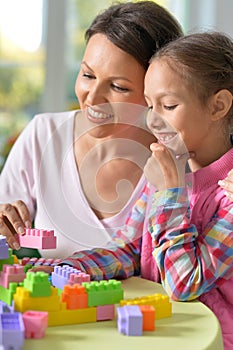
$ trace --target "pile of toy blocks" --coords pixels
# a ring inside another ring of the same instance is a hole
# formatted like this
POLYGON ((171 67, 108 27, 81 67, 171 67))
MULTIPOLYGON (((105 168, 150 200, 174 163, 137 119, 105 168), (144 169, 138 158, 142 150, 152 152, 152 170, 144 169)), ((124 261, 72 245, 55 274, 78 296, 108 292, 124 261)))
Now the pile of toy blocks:
MULTIPOLYGON (((167 296, 156 294, 140 298, 124 300, 124 293, 121 282, 116 280, 90 281, 90 275, 66 265, 61 266, 57 265, 61 260, 45 259, 36 259, 24 258, 20 264, 16 263, 17 259, 12 254, 12 250, 8 247, 5 237, 0 236, 0 298, 1 302, 0 309, 0 345, 17 350, 22 348, 24 338, 39 338, 44 336, 48 326, 54 326, 76 324, 112 320, 117 316, 117 324, 119 332, 126 335, 142 335, 144 331, 153 331, 155 327, 155 319, 171 316, 171 304, 167 296), (27 271, 30 267, 37 265, 51 265, 55 267, 51 276, 43 272, 35 272, 27 271)), ((29 240, 32 245, 32 237, 37 237, 32 247, 37 249, 39 245, 45 247, 54 247, 53 233, 43 230, 34 230, 33 232, 28 231, 29 240), (46 239, 50 241, 46 245, 46 239)), ((24 246, 28 246, 25 238, 24 246)))

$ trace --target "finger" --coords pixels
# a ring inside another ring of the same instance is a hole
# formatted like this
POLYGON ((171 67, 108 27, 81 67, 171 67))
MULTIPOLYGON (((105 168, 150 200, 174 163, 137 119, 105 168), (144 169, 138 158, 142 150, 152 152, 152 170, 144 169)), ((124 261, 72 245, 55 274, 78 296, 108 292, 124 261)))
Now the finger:
POLYGON ((14 232, 11 231, 5 222, 5 220, 3 216, 0 216, 0 234, 6 237, 7 242, 10 248, 18 250, 20 247, 19 243, 16 237, 15 236, 14 232))
POLYGON ((4 218, 5 226, 6 224, 12 233, 24 234, 24 223, 16 207, 15 207, 11 204, 2 204, 0 207, 1 216, 4 218))
POLYGON ((227 179, 229 176, 232 180, 233 182, 233 169, 231 169, 228 173, 227 179))
POLYGON ((30 218, 30 213, 26 205, 23 201, 19 200, 12 204, 12 205, 17 211, 19 215, 19 216, 24 224, 23 226, 27 228, 31 228, 32 227, 31 216, 30 218))
POLYGON ((174 188, 179 187, 184 185, 184 181, 185 165, 186 161, 182 159, 178 160, 172 155, 170 150, 165 147, 167 146, 160 144, 153 144, 152 143, 151 148, 153 151, 153 155, 157 160, 159 163, 161 170, 163 174, 166 185, 166 188, 174 188))
POLYGON ((162 171, 165 176, 170 176, 176 174, 177 174, 176 166, 174 161, 170 153, 167 148, 163 145, 159 144, 153 144, 151 148, 153 153, 153 156, 156 158, 160 165, 162 171))
POLYGON ((229 198, 233 203, 233 193, 229 192, 225 192, 226 197, 229 198))
POLYGON ((224 180, 219 180, 218 183, 220 186, 221 187, 226 190, 233 193, 233 182, 229 181, 227 178, 224 180))

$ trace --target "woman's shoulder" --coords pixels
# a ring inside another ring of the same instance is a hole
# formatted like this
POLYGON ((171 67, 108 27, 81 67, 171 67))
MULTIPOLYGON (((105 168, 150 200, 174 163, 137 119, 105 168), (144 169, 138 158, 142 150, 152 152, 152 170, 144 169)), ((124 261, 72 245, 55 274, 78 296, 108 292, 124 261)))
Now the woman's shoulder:
POLYGON ((77 111, 73 110, 74 111, 68 111, 52 113, 43 113, 37 114, 32 118, 31 123, 34 124, 38 125, 39 124, 46 126, 52 125, 54 126, 58 126, 73 119, 77 111))

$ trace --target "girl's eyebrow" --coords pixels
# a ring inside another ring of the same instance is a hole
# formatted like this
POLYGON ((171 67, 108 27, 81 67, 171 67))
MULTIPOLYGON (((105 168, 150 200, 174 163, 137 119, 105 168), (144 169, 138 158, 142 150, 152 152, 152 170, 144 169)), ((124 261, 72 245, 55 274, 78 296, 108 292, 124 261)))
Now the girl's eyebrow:
MULTIPOLYGON (((179 97, 175 92, 169 91, 164 91, 163 93, 163 91, 156 94, 152 94, 157 98, 162 98, 168 96, 179 97)), ((144 97, 148 99, 150 98, 145 94, 144 93, 144 97)))

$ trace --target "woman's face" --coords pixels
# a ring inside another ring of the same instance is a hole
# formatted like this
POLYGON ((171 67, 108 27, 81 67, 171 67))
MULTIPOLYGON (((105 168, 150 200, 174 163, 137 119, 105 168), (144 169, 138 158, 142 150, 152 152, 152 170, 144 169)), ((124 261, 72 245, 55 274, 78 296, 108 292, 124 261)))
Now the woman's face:
POLYGON ((76 82, 75 90, 81 109, 87 111, 87 118, 93 123, 100 125, 105 123, 115 117, 110 113, 106 113, 100 106, 104 104, 111 104, 115 102, 142 105, 146 105, 144 94, 144 84, 145 70, 136 60, 136 59, 110 42, 104 34, 95 34, 90 39, 87 45, 76 82))

